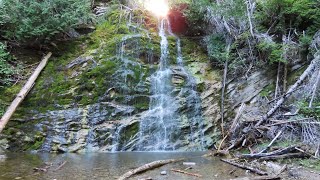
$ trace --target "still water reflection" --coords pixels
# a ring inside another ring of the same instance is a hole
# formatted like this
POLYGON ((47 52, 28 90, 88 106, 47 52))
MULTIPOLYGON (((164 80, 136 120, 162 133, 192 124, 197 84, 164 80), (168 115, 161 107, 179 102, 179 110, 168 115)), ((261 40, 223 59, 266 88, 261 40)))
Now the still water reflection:
MULTIPOLYGON (((227 175, 233 168, 215 159, 202 158, 203 152, 161 152, 157 153, 153 152, 122 152, 120 153, 100 153, 78 154, 45 154, 41 153, 37 154, 15 153, 10 153, 6 155, 8 157, 4 160, 0 161, 0 180, 13 179, 55 179, 59 180, 86 179, 102 179, 111 180, 115 179, 124 173, 132 169, 153 161, 174 158, 192 158, 186 160, 196 162, 196 164, 191 171, 204 175, 202 179, 229 179, 235 176, 227 175), (38 172, 34 171, 34 168, 44 168, 49 165, 51 167, 45 172, 38 172), (64 166, 57 170, 58 166, 67 160, 64 166)), ((154 179, 195 179, 194 177, 178 174, 170 171, 171 168, 181 169, 185 169, 185 168, 180 161, 179 163, 171 164, 148 172, 132 179, 138 179, 144 177, 151 177, 154 179), (160 173, 163 169, 169 173, 165 176, 161 176, 160 173)))

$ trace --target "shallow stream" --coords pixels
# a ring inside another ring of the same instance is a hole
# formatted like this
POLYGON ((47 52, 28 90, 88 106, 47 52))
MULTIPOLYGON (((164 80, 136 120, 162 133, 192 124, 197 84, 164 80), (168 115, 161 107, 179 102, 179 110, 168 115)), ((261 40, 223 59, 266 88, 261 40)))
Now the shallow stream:
POLYGON ((34 154, 20 153, 12 153, 6 154, 7 158, 0 161, 0 180, 19 179, 25 179, 72 180, 99 179, 111 180, 116 179, 127 171, 153 161, 175 158, 188 158, 184 161, 175 163, 160 167, 137 176, 136 176, 131 179, 142 179, 150 177, 155 180, 172 179, 176 180, 203 179, 213 180, 215 179, 220 180, 246 176, 245 171, 240 170, 221 162, 216 158, 208 158, 200 157, 206 153, 202 152, 141 152, 121 152, 117 153, 99 153, 77 154, 46 154, 38 153, 34 154), (187 170, 188 172, 202 175, 202 178, 199 178, 171 171, 171 169, 187 170), (50 166, 46 172, 36 171, 33 168, 43 168, 48 165, 50 166), (183 165, 183 162, 194 162, 197 164, 193 166, 187 166, 183 165), (166 171, 167 175, 160 175, 161 171, 166 171), (65 165, 58 169, 59 166, 66 161, 65 165))

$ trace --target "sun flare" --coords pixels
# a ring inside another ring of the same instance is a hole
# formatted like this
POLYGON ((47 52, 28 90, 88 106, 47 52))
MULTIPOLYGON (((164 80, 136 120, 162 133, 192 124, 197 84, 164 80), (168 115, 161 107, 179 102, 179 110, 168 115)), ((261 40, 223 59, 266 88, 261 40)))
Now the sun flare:
POLYGON ((169 6, 166 0, 145 0, 144 3, 145 8, 149 11, 150 11, 155 14, 155 15, 159 17, 163 17, 167 16, 167 15, 169 11, 169 6))

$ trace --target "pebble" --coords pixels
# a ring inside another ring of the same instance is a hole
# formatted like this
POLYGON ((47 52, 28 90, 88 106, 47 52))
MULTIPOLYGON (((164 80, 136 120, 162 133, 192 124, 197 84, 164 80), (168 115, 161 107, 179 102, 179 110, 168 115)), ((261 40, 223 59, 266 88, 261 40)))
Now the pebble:
POLYGON ((161 171, 161 173, 159 174, 163 175, 167 175, 167 172, 165 171, 161 171))

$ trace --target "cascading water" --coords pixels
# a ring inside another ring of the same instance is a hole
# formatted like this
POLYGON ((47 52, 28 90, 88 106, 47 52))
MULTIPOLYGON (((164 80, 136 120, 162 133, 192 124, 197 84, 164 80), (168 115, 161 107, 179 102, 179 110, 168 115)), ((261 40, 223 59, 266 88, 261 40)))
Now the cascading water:
MULTIPOLYGON (((142 23, 142 19, 134 20, 131 9, 127 18, 127 25, 132 34, 123 36, 118 46, 117 58, 120 62, 120 66, 114 75, 115 83, 119 90, 121 88, 121 94, 125 94, 125 100, 127 106, 129 102, 133 97, 129 92, 137 89, 142 88, 143 84, 142 79, 145 74, 142 72, 142 68, 141 63, 136 61, 136 59, 139 59, 140 53, 140 44, 139 40, 142 38, 146 38, 150 40, 149 32, 141 27, 140 27, 142 23), (136 86, 133 86, 128 78, 131 78, 135 76, 135 71, 140 72, 140 77, 134 77, 140 80, 139 81, 136 86), (146 33, 137 33, 142 31, 146 33)), ((113 135, 112 146, 111 152, 121 151, 125 150, 124 147, 125 142, 121 142, 121 134, 124 133, 124 129, 126 126, 126 124, 122 124, 117 127, 113 135)), ((148 53, 147 55, 148 60, 152 58, 148 53)), ((129 118, 130 114, 126 117, 129 118)))
POLYGON ((173 87, 171 83, 171 78, 172 73, 168 65, 168 57, 169 53, 165 27, 168 25, 167 19, 162 19, 159 28, 159 35, 161 38, 161 55, 158 69, 151 77, 151 89, 152 95, 150 99, 150 103, 149 110, 143 118, 140 124, 140 143, 139 150, 151 150, 155 151, 168 150, 174 150, 174 146, 170 143, 173 137, 178 133, 177 129, 178 121, 177 122, 178 116, 176 113, 176 107, 174 98, 172 96, 173 87))
MULTIPOLYGON (((141 151, 168 151, 178 150, 181 142, 188 146, 187 150, 203 150, 204 147, 203 140, 201 101, 198 93, 196 90, 196 81, 194 77, 189 74, 184 65, 180 38, 173 34, 171 30, 169 21, 164 18, 159 23, 159 35, 161 39, 161 54, 157 70, 150 76, 150 94, 149 110, 143 113, 140 118, 138 138, 138 141, 134 149, 141 151), (185 83, 181 88, 179 92, 172 82, 174 70, 169 58, 169 44, 167 36, 167 31, 170 36, 176 37, 177 57, 177 66, 173 66, 179 69, 185 80, 185 83), (188 129, 183 129, 182 121, 186 116, 188 120, 188 129), (185 98, 184 107, 180 107, 179 98, 185 98), (188 109, 182 115, 181 109, 188 109)), ((139 59, 139 39, 145 37, 134 30, 140 27, 136 25, 132 24, 132 16, 129 16, 128 22, 128 26, 132 27, 133 34, 127 35, 123 37, 118 47, 117 58, 121 61, 121 66, 116 72, 114 76, 117 80, 116 84, 121 84, 122 94, 127 95, 126 98, 133 96, 129 93, 131 87, 130 82, 127 78, 134 75, 133 68, 141 69, 141 64, 131 59, 139 59)), ((111 152, 127 150, 125 148, 132 145, 131 142, 124 142, 121 138, 126 128, 127 124, 120 124, 113 134, 112 147, 111 152)), ((148 38, 151 39, 147 33, 148 38)))

